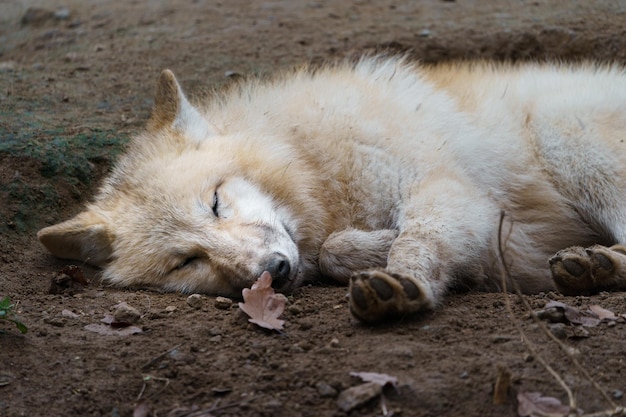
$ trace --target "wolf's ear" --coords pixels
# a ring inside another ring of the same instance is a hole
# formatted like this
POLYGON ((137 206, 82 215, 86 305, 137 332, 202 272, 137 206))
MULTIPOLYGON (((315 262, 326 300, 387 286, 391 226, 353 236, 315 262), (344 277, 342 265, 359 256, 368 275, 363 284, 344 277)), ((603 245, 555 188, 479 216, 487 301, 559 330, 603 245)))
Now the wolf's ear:
POLYGON ((158 80, 155 97, 155 106, 151 120, 151 127, 155 129, 166 127, 170 127, 194 141, 201 141, 211 136, 212 130, 207 121, 189 102, 186 98, 172 71, 166 69, 162 71, 158 80))
POLYGON ((104 266, 111 256, 113 236, 104 219, 92 211, 87 210, 66 221, 40 230, 37 234, 38 239, 56 257, 83 261, 96 266, 104 266))

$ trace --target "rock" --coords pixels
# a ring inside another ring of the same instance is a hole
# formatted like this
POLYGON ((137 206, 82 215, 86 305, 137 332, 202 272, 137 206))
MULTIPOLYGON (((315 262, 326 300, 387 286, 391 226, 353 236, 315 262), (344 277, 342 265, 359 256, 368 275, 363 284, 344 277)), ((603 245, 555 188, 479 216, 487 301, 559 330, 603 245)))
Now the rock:
POLYGON ((315 387, 317 391, 321 397, 335 397, 337 394, 337 390, 336 390, 331 386, 325 382, 321 381, 320 381, 316 383, 315 387))
POLYGON ((193 308, 198 309, 202 307, 202 296, 199 294, 191 294, 187 299, 187 304, 193 308))
POLYGON ((612 395, 614 399, 618 400, 622 399, 624 395, 623 391, 617 389, 613 391, 612 395))
POLYGON ((215 298, 215 302, 214 304, 216 308, 220 309, 225 310, 229 309, 232 305, 233 303, 232 299, 225 297, 223 297, 219 296, 215 298))
POLYGON ((555 336, 560 339, 565 339, 569 336, 566 329, 566 325, 562 323, 553 323, 549 325, 549 329, 551 333, 555 336))
POLYGON ((52 11, 41 8, 33 7, 29 7, 26 11, 21 20, 22 25, 34 25, 36 26, 41 25, 55 17, 52 11))
POLYGON ((16 62, 14 61, 2 61, 4 62, 0 62, 0 72, 11 72, 15 70, 16 68, 16 62))
POLYGON ((418 33, 418 36, 421 37, 427 37, 431 36, 431 31, 428 29, 424 29, 418 33))
POLYGON ((126 302, 121 302, 115 306, 115 310, 113 314, 114 320, 115 322, 120 323, 134 324, 140 319, 141 315, 138 310, 133 307, 129 306, 126 302))
POLYGON ((60 20, 65 20, 69 19, 70 15, 70 11, 67 7, 63 7, 55 11, 53 15, 55 19, 60 20))
POLYGON ((348 412, 358 407, 379 396, 382 392, 382 387, 380 384, 373 382, 369 382, 353 387, 349 388, 341 392, 337 400, 337 404, 343 411, 348 412))
POLYGON ((554 307, 550 307, 550 308, 538 310, 534 312, 535 316, 542 320, 548 321, 552 323, 563 323, 567 322, 564 310, 554 307))

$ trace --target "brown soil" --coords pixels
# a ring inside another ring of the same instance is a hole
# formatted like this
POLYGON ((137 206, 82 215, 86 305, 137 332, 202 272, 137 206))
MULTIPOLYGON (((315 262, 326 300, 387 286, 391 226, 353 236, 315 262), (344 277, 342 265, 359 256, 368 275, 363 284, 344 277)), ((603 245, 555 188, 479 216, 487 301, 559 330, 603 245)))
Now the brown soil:
MULTIPOLYGON (((188 306, 185 295, 106 288, 98 283, 96 270, 83 268, 91 283, 83 289, 50 295, 51 277, 66 264, 47 255, 33 236, 38 228, 73 216, 93 190, 127 137, 140 129, 149 115, 154 81, 162 68, 172 68, 191 95, 226 82, 225 71, 247 74, 263 73, 307 60, 318 61, 373 47, 409 50, 426 62, 457 58, 611 60, 626 64, 626 4, 616 0, 583 1, 439 1, 404 2, 389 0, 259 2, 187 0, 160 1, 0 0, 0 232, 0 296, 9 295, 29 333, 21 335, 11 323, 0 323, 0 416, 130 416, 143 403, 153 416, 372 416, 385 415, 380 396, 347 413, 337 406, 338 392, 361 383, 350 372, 380 372, 399 378, 398 388, 384 391, 386 416, 516 416, 515 392, 538 391, 567 402, 566 394, 522 343, 501 294, 452 294, 436 313, 377 327, 362 326, 349 315, 344 288, 320 285, 307 286, 292 297, 283 318, 287 321, 285 333, 267 332, 248 324, 236 307, 217 309, 213 297, 203 296, 200 308, 188 306), (98 322, 122 300, 139 310, 142 333, 129 336, 101 335, 84 328, 98 322), (504 405, 493 405, 492 398, 499 364, 512 372, 511 392, 504 405), (44 8, 36 14, 27 7, 44 8)), ((588 329, 588 337, 562 339, 616 404, 626 405, 626 324, 603 324, 588 329)), ((611 407, 557 347, 543 335, 515 297, 511 297, 516 318, 541 355, 563 376, 584 412, 602 411, 611 407)), ((626 313, 626 295, 618 293, 574 298, 551 293, 527 297, 535 310, 551 298, 581 307, 598 304, 617 313, 626 313)))

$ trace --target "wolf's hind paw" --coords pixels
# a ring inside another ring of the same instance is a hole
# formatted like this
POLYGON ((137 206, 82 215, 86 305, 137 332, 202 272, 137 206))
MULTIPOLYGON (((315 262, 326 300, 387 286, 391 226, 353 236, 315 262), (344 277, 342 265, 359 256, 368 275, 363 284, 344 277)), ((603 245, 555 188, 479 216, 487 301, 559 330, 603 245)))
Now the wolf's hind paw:
POLYGON ((626 285, 626 248, 620 245, 616 245, 609 248, 601 245, 595 245, 588 248, 572 247, 557 252, 549 261, 553 279, 558 290, 567 295, 583 295, 605 290, 625 289, 626 285))

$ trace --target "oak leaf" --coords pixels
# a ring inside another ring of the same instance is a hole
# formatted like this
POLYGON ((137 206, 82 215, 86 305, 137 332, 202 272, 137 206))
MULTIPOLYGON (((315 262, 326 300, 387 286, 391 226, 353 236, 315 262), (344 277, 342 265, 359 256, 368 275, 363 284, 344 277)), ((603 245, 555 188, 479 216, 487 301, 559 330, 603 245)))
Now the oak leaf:
POLYGON ((380 373, 368 372, 350 372, 350 375, 356 377, 360 378, 364 382, 372 382, 377 384, 383 387, 389 384, 395 388, 398 384, 398 380, 396 377, 385 374, 380 373))
POLYGON ((517 412, 520 417, 567 417, 570 413, 570 408, 567 406, 562 404, 558 399, 551 397, 544 397, 540 392, 520 392, 517 394, 518 404, 517 412))
POLYGON ((250 317, 249 321, 261 327, 271 330, 282 330, 284 321, 278 318, 284 311, 286 301, 286 297, 281 294, 276 294, 271 286, 272 280, 271 274, 265 271, 257 280, 250 289, 246 288, 242 291, 244 302, 239 304, 239 308, 250 317))

